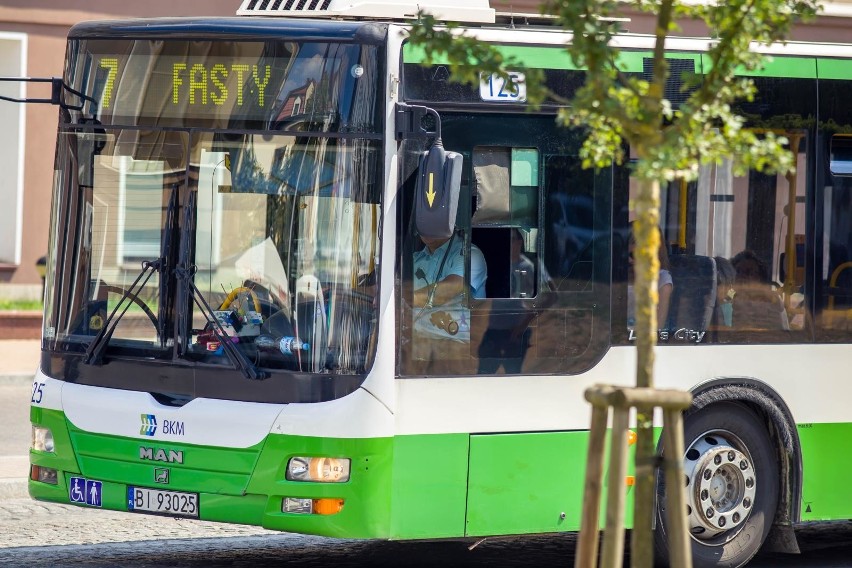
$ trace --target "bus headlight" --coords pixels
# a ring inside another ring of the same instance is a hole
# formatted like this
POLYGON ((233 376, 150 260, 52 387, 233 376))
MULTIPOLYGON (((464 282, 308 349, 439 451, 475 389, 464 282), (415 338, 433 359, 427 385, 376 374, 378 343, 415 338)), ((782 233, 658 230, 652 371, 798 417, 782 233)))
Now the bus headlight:
POLYGON ((346 458, 316 457, 293 457, 288 461, 285 478, 290 481, 304 481, 337 483, 350 481, 350 459, 346 458))
POLYGON ((344 499, 334 498, 322 498, 318 499, 286 497, 282 499, 282 512, 286 513, 301 514, 328 515, 333 515, 338 513, 343 509, 344 503, 344 499))
POLYGON ((37 451, 54 453, 55 449, 54 440, 51 430, 40 426, 32 425, 32 448, 37 451))

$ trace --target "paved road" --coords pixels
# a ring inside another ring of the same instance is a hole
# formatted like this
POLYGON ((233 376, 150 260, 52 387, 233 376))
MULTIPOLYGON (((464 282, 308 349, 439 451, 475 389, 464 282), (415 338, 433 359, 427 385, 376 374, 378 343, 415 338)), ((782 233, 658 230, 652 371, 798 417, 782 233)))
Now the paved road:
MULTIPOLYGON (((0 501, 0 566, 103 567, 127 566, 142 567, 223 567, 227 566, 319 568, 392 567, 492 568, 572 566, 576 541, 575 534, 519 539, 487 540, 472 551, 467 548, 470 542, 393 543, 336 540, 271 532, 258 528, 93 510, 74 506, 39 503, 25 499, 0 501)), ((800 530, 803 556, 771 555, 758 558, 748 568, 829 568, 852 567, 852 522, 808 526, 800 530)))
POLYGON ((0 432, 0 460, 4 456, 28 455, 31 433, 30 421, 29 417, 31 388, 30 384, 19 381, 0 382, 0 432))

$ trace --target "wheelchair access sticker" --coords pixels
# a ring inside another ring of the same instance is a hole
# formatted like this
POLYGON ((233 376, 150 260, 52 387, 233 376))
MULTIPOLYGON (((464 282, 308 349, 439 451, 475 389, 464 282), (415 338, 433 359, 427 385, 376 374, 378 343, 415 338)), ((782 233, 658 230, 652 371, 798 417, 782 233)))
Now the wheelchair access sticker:
POLYGON ((102 507, 102 482, 78 477, 71 477, 69 487, 69 498, 71 502, 83 504, 96 507, 102 507))

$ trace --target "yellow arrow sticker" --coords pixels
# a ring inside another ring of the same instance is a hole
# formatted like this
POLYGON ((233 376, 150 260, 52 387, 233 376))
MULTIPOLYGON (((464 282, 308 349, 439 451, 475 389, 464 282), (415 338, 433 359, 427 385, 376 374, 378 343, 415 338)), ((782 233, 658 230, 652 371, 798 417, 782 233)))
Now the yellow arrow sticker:
POLYGON ((434 199, 435 199, 436 193, 433 188, 434 173, 429 173, 429 188, 426 194, 427 199, 430 209, 433 205, 434 199))

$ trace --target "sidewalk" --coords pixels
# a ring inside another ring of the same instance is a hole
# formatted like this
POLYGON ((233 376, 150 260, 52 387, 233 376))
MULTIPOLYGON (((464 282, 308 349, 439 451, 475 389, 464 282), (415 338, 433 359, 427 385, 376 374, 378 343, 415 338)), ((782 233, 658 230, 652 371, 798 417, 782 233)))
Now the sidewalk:
POLYGON ((27 480, 27 472, 29 468, 29 456, 0 456, 0 501, 8 499, 23 499, 28 497, 27 480))
POLYGON ((0 419, 0 427, 8 440, 14 440, 14 444, 4 446, 7 450, 0 453, 0 500, 27 498, 27 478, 29 466, 29 458, 26 451, 30 428, 29 419, 29 396, 30 386, 38 366, 40 358, 40 340, 0 340, 0 419))
POLYGON ((37 369, 40 360, 41 346, 40 340, 22 339, 24 340, 0 340, 0 384, 19 383, 31 383, 37 369))

